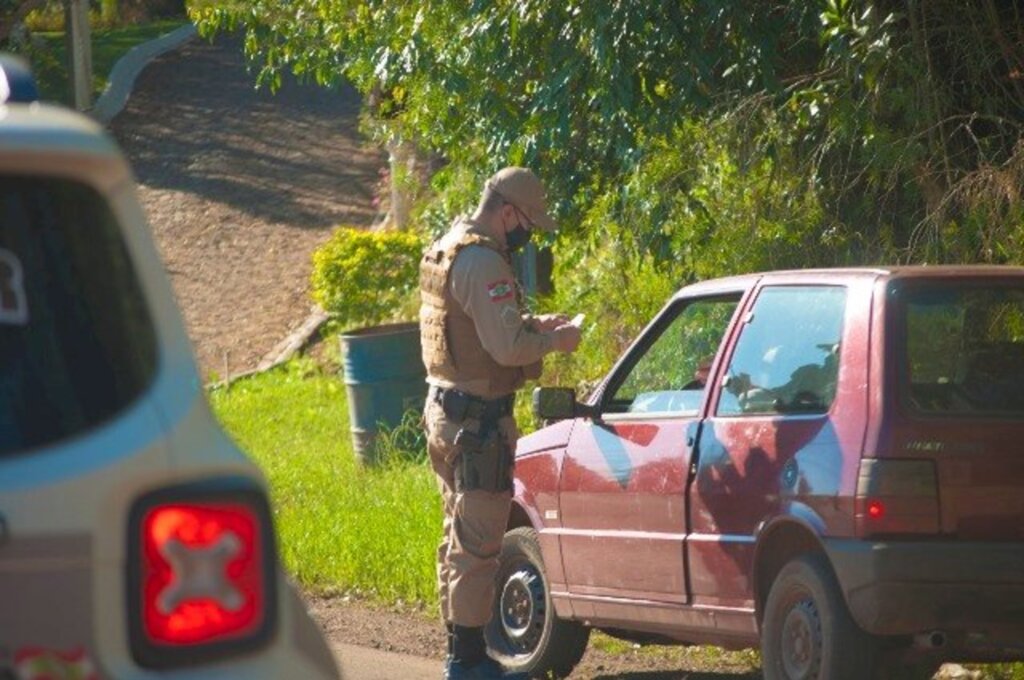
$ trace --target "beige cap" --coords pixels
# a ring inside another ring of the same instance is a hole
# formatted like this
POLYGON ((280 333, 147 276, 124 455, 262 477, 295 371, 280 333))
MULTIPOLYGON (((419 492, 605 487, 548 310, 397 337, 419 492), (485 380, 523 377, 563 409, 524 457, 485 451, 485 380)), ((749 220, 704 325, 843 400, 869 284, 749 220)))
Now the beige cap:
POLYGON ((544 186, 536 175, 530 169, 519 167, 508 167, 499 171, 486 182, 485 187, 497 193, 524 213, 530 223, 545 231, 554 231, 556 227, 555 221, 548 213, 544 186))

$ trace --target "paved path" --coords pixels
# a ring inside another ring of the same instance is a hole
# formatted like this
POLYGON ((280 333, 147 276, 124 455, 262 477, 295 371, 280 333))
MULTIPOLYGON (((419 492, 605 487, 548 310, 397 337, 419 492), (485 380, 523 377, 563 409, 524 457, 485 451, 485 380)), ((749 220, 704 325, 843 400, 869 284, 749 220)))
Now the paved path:
POLYGON ((333 643, 332 649, 338 662, 343 680, 440 680, 443 668, 439 661, 352 645, 333 643))

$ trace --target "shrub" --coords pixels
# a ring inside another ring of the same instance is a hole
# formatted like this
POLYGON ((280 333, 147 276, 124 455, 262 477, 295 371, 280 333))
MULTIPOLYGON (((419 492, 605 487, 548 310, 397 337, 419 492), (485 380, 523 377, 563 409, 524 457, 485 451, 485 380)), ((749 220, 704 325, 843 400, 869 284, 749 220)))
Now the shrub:
POLYGON ((373 232, 355 228, 343 227, 336 230, 330 239, 313 253, 312 292, 313 299, 341 323, 351 325, 368 325, 411 318, 416 307, 415 294, 418 284, 418 265, 424 245, 419 236, 408 232, 385 231, 373 232))

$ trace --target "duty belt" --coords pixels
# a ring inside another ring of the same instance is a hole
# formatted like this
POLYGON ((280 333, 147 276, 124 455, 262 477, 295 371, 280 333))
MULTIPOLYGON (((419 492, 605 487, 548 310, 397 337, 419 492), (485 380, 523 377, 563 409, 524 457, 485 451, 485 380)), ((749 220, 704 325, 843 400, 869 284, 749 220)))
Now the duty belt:
POLYGON ((441 405, 446 415, 455 422, 471 419, 489 422, 494 422, 502 417, 512 415, 514 406, 514 394, 489 400, 478 397, 453 388, 443 388, 436 386, 431 386, 429 394, 431 399, 441 405))

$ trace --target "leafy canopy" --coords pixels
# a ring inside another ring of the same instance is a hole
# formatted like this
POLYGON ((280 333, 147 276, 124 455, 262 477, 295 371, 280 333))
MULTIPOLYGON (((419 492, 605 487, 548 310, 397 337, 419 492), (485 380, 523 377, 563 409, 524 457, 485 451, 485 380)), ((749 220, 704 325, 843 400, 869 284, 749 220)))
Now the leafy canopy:
MULTIPOLYGON (((615 238, 669 266, 707 192, 745 198, 733 212, 751 225, 752 241, 732 244, 752 250, 756 259, 788 242, 781 260, 807 264, 885 259, 1010 261, 1022 259, 1020 185, 1024 175, 1024 146, 1020 143, 1024 98, 1024 32, 1018 0, 810 0, 683 0, 655 4, 644 0, 499 0, 424 0, 413 4, 381 0, 256 0, 203 11, 199 19, 204 32, 245 27, 247 52, 261 63, 260 81, 274 86, 286 69, 328 85, 347 77, 367 95, 373 127, 382 137, 398 135, 449 161, 435 186, 446 190, 468 170, 478 175, 507 164, 531 165, 546 179, 560 215, 592 238, 599 234, 594 209, 618 228, 615 238), (714 147, 720 185, 695 191, 710 178, 707 159, 687 156, 672 164, 662 157, 695 149, 714 147), (640 176, 649 168, 679 167, 672 175, 640 176), (764 193, 758 198, 744 186, 752 174, 764 193), (804 260, 807 233, 819 236, 804 260), (795 226, 784 223, 790 209, 795 226)), ((722 220, 706 212, 695 231, 710 233, 722 220)), ((684 243, 705 262, 699 232, 684 243)))

